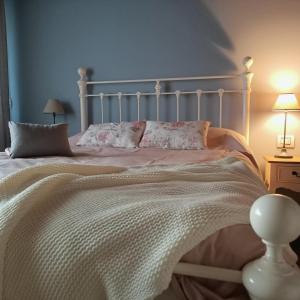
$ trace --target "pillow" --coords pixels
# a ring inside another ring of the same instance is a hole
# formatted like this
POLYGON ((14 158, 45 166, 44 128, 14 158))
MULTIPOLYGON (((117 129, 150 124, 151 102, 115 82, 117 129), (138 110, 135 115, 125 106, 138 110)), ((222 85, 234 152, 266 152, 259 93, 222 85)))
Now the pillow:
POLYGON ((239 133, 233 130, 225 128, 211 127, 209 127, 207 137, 207 144, 208 148, 219 148, 223 149, 236 150, 240 151, 242 148, 244 152, 249 150, 250 153, 251 150, 244 137, 239 133))
POLYGON ((11 139, 10 157, 13 158, 32 157, 37 156, 72 156, 73 154, 71 150, 69 145, 67 132, 68 128, 68 124, 62 124, 46 125, 23 123, 17 123, 10 121, 9 123, 9 127, 11 139))
POLYGON ((85 132, 80 132, 76 134, 69 137, 68 139, 71 149, 74 147, 76 147, 77 144, 84 133, 85 132))
POLYGON ((206 121, 187 121, 171 122, 151 121, 147 121, 144 135, 140 144, 140 147, 150 147, 172 149, 206 149, 206 141, 207 133, 210 122, 206 121))
POLYGON ((208 148, 213 149, 225 149, 230 151, 235 150, 240 152, 247 156, 253 163, 257 169, 259 169, 258 164, 256 160, 253 152, 243 136, 239 133, 235 131, 230 129, 222 128, 211 127, 208 129, 207 140, 207 144, 208 148))
POLYGON ((145 121, 136 121, 134 122, 108 123, 90 125, 88 129, 79 140, 76 145, 81 146, 101 146, 131 148, 137 147, 140 141, 145 128, 145 121))

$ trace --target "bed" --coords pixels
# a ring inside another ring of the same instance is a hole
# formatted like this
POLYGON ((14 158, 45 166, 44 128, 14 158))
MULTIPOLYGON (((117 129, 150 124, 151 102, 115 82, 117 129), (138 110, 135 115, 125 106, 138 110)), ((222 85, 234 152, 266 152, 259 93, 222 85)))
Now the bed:
POLYGON ((11 159, 4 153, 0 153, 1 239, 1 282, 0 289, 3 299, 141 299, 238 299, 299 299, 299 270, 296 266, 296 258, 287 244, 299 236, 299 207, 290 199, 284 196, 268 195, 259 173, 253 154, 248 145, 251 71, 252 58, 247 57, 244 62, 245 72, 241 75, 114 81, 86 81, 86 69, 79 69, 79 79, 82 133, 71 138, 70 143, 75 156, 70 158, 62 157, 11 159), (165 94, 175 96, 176 110, 176 122, 180 121, 180 97, 193 93, 197 98, 197 116, 200 121, 201 97, 205 94, 217 94, 219 102, 218 128, 210 127, 207 134, 207 147, 203 150, 180 150, 152 148, 107 148, 75 146, 88 128, 89 98, 99 98, 102 124, 105 117, 105 99, 117 98, 119 121, 123 121, 125 96, 136 97, 136 120, 141 120, 141 98, 154 96, 156 103, 156 120, 160 121, 160 102, 165 94), (243 89, 191 90, 162 91, 161 82, 236 79, 243 78, 243 89), (223 127, 223 96, 227 94, 237 93, 242 95, 243 104, 242 135, 223 127), (149 82, 155 84, 155 92, 139 92, 88 93, 88 86, 118 84, 133 84, 149 82), (251 222, 253 229, 249 225, 249 213, 251 205, 251 222), (241 282, 249 292, 248 296, 241 282))

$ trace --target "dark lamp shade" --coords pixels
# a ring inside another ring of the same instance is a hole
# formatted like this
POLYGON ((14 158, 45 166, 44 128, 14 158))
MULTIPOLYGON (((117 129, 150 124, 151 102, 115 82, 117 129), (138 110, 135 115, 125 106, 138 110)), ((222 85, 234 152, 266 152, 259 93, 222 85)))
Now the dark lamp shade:
POLYGON ((49 99, 43 111, 43 113, 51 113, 60 114, 64 114, 64 109, 62 105, 59 100, 55 99, 49 99))

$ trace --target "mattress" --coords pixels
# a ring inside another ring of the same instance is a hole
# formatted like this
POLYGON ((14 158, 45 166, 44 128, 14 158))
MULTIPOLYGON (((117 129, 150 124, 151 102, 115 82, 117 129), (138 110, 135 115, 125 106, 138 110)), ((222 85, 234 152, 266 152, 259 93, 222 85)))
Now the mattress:
MULTIPOLYGON (((259 172, 256 168, 252 154, 245 146, 238 142, 234 145, 229 143, 225 146, 218 143, 209 149, 205 150, 172 150, 148 148, 121 149, 117 148, 77 147, 76 142, 80 135, 77 135, 70 139, 71 148, 74 153, 74 157, 52 157, 17 159, 10 159, 4 152, 0 154, 0 178, 30 166, 53 163, 76 163, 83 164, 132 167, 142 166, 165 165, 169 165, 183 163, 195 163, 219 160, 229 156, 238 158, 244 161, 259 176, 259 172)), ((265 249, 259 238, 254 233, 250 226, 241 224, 227 227, 217 231, 182 257, 181 261, 200 264, 236 269, 240 269, 249 261, 261 255, 265 249)), ((179 299, 249 299, 246 293, 241 285, 214 281, 210 280, 197 279, 184 276, 174 275, 171 283, 172 293, 176 295, 179 299)), ((211 145, 216 139, 211 141, 211 145)))

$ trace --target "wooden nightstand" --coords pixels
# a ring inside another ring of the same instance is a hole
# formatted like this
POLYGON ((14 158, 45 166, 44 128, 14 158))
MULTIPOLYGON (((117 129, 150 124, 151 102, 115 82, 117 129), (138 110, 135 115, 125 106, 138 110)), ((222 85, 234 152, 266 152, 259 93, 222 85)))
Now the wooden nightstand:
POLYGON ((274 156, 263 156, 266 162, 265 173, 265 182, 268 188, 271 193, 275 193, 277 188, 284 188, 292 190, 296 192, 300 192, 300 156, 295 156, 290 159, 275 158, 274 156))

